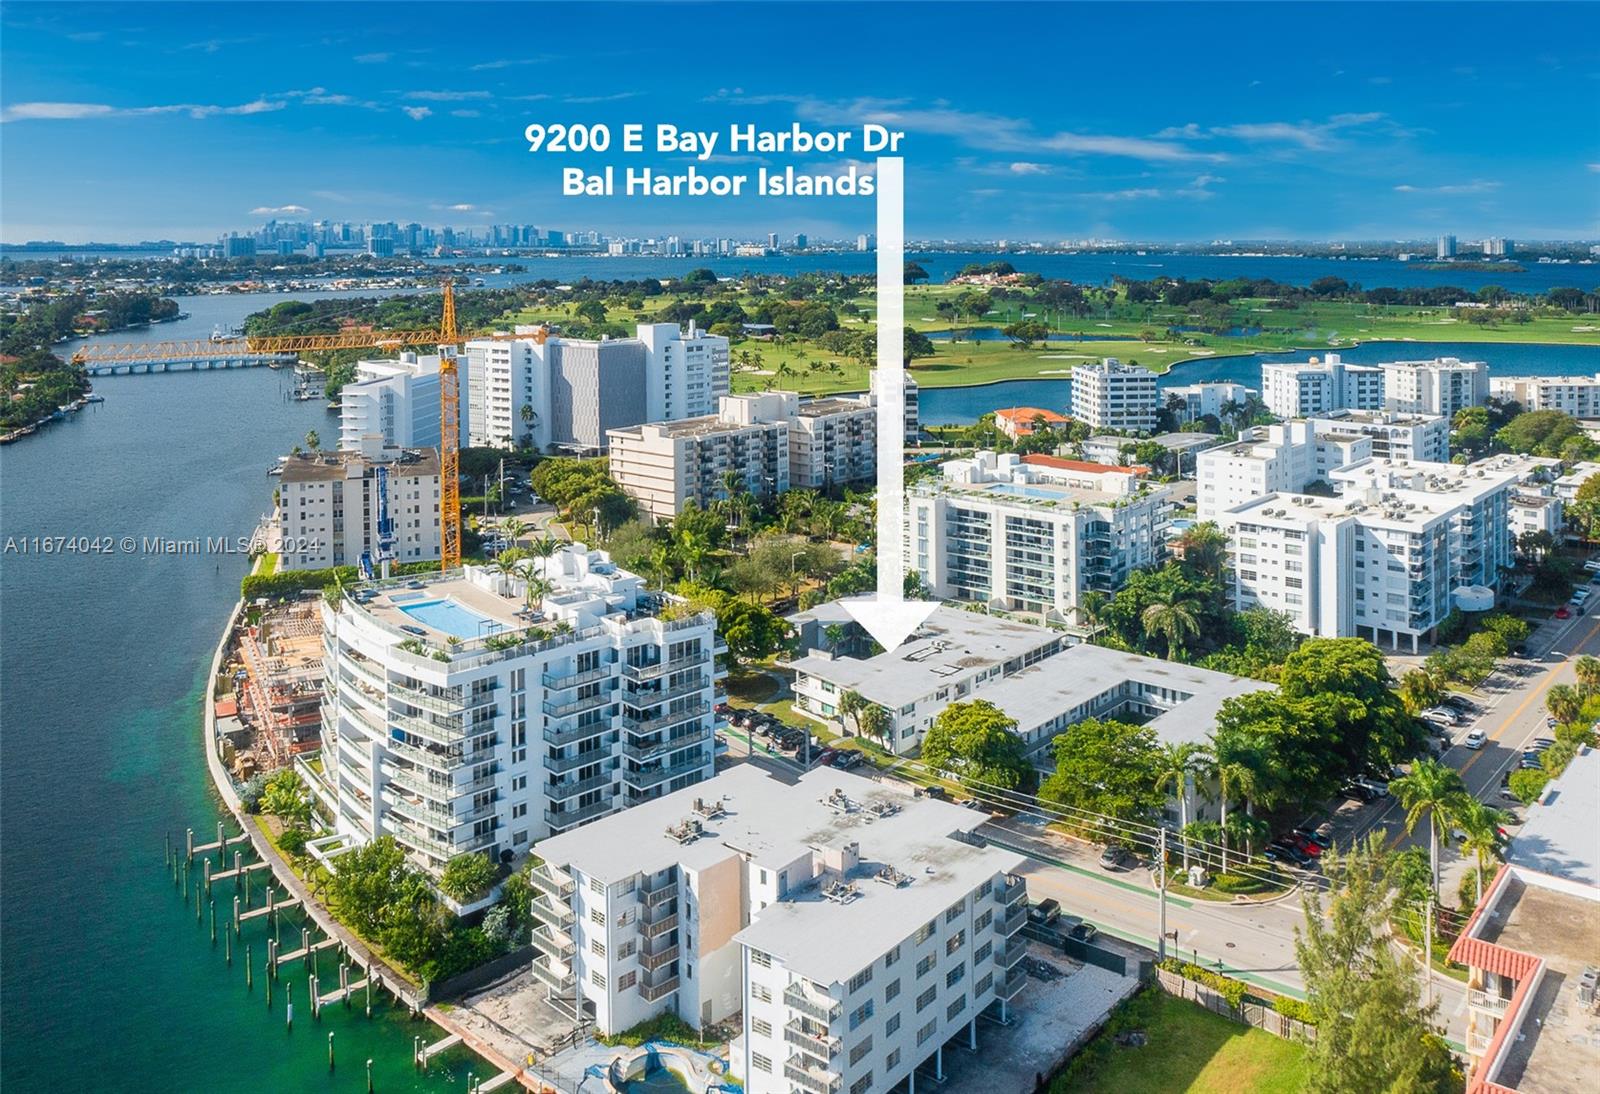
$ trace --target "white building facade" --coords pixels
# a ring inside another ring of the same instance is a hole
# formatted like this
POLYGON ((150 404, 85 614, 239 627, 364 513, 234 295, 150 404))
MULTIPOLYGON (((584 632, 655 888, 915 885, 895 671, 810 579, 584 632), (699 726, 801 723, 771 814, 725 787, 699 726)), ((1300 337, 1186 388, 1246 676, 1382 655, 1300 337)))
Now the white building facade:
POLYGON ((1600 376, 1548 376, 1544 377, 1489 377, 1489 394, 1499 399, 1518 402, 1525 411, 1559 411, 1581 419, 1600 419, 1600 376))
POLYGON ((1209 415, 1224 419, 1224 408, 1235 409, 1243 406, 1247 400, 1258 394, 1255 390, 1238 383, 1226 382, 1208 382, 1191 385, 1181 386, 1170 386, 1160 390, 1165 404, 1176 398, 1184 401, 1184 409, 1180 417, 1182 421, 1199 419, 1209 415))
POLYGON ((392 527, 394 562, 436 561, 440 556, 440 472, 437 450, 389 450, 384 459, 369 458, 360 452, 312 453, 288 457, 279 480, 278 523, 280 567, 285 570, 312 569, 358 564, 364 554, 376 559, 379 549, 379 518, 385 504, 392 527))
POLYGON ((1318 432, 1309 421, 1293 421, 1281 424, 1253 427, 1241 432, 1239 441, 1201 451, 1196 458, 1196 502, 1198 519, 1215 522, 1230 509, 1275 492, 1301 492, 1314 482, 1328 480, 1333 469, 1371 455, 1372 440, 1354 433, 1318 432))
POLYGON ((1125 365, 1112 357, 1103 361, 1076 365, 1072 369, 1072 416, 1096 429, 1112 429, 1131 432, 1152 432, 1156 427, 1156 415, 1160 404, 1155 373, 1135 365, 1125 365))
POLYGON ((1450 419, 1459 410, 1484 404, 1489 392, 1487 364, 1481 361, 1470 362, 1451 357, 1443 357, 1425 361, 1386 362, 1382 366, 1384 381, 1383 409, 1392 414, 1414 414, 1435 415, 1450 419))
POLYGON ((1371 439, 1371 454, 1373 458, 1442 463, 1449 460, 1450 420, 1444 417, 1433 415, 1393 414, 1382 411, 1345 411, 1310 419, 1310 424, 1317 435, 1359 435, 1371 439))
POLYGON ((666 620, 655 614, 664 602, 644 592, 642 579, 616 567, 604 553, 571 544, 547 560, 534 560, 535 584, 485 568, 362 584, 323 610, 326 673, 321 772, 312 774, 313 790, 336 816, 336 832, 352 845, 390 834, 435 878, 454 855, 481 851, 497 862, 511 861, 544 837, 656 798, 711 776, 713 711, 719 676, 714 617, 705 612, 666 620))
POLYGON ((646 421, 663 421, 716 414, 719 399, 730 393, 730 354, 728 338, 698 330, 692 323, 686 328, 668 324, 638 324, 637 337, 646 348, 646 421))
POLYGON ((1383 408, 1384 376, 1381 367, 1346 363, 1335 353, 1312 358, 1304 362, 1262 364, 1262 399, 1272 414, 1282 418, 1302 418, 1329 414, 1341 410, 1375 410, 1383 408))
POLYGON ((436 447, 440 444, 440 423, 439 356, 422 356, 407 352, 392 360, 363 360, 356 363, 355 378, 339 390, 340 420, 339 448, 358 452, 374 438, 379 438, 383 447, 413 448, 436 447))

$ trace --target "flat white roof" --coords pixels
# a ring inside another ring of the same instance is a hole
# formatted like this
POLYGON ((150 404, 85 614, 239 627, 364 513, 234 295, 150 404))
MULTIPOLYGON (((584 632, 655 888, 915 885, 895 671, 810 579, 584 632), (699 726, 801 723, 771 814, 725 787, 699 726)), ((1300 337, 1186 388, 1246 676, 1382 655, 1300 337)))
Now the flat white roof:
POLYGON ((810 654, 791 663, 794 670, 826 680, 843 689, 855 689, 867 698, 895 711, 954 681, 966 678, 981 670, 1013 660, 1063 637, 1048 628, 941 605, 915 634, 896 649, 865 659, 810 654))
POLYGON ((1527 809, 1526 822, 1513 841, 1506 861, 1516 866, 1600 889, 1600 750, 1586 746, 1572 759, 1563 775, 1549 783, 1538 801, 1527 809))

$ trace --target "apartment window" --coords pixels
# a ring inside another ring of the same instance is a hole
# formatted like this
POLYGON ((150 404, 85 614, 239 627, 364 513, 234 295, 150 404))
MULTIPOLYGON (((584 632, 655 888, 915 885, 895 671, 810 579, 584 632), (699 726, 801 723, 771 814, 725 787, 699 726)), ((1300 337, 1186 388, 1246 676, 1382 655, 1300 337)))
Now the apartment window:
POLYGON ((591 922, 599 926, 604 926, 606 922, 606 918, 605 913, 598 909, 592 909, 590 916, 591 922))
POLYGON ((873 1016, 875 1009, 873 1001, 868 1000, 849 1015, 849 1029, 854 1030, 873 1016))
POLYGON ((636 945, 634 941, 630 940, 623 943, 619 946, 619 958, 627 958, 632 956, 636 950, 636 945))
POLYGON ((935 1035, 937 1028, 937 1019, 930 1022, 919 1030, 917 1036, 917 1045, 920 1046, 935 1035))
POLYGON ((936 955, 930 954, 920 959, 917 966, 917 976, 919 979, 932 969, 936 961, 936 955))
POLYGON ((849 1060, 850 1065, 854 1066, 856 1064, 871 1051, 873 1041, 870 1035, 865 1038, 857 1045, 853 1047, 850 1053, 849 1060))
POLYGON ((897 997, 900 992, 901 981, 897 979, 888 984, 885 989, 885 1002, 887 1003, 897 997))
POLYGON ((901 1015, 897 1013, 889 1018, 885 1026, 885 1036, 889 1037, 896 1033, 900 1027, 901 1023, 901 1015))
POLYGON ((771 968, 771 956, 762 951, 751 950, 751 960, 754 965, 764 968, 771 968))
POLYGON ((603 895, 605 892, 605 884, 597 878, 591 878, 589 884, 591 892, 603 895))
POLYGON ((772 1027, 770 1022, 764 1019, 758 1018, 752 1019, 752 1029, 755 1034, 764 1037, 772 1037, 772 1027))
POLYGON ((634 986, 637 981, 637 973, 634 971, 630 971, 619 976, 618 984, 619 990, 625 990, 634 986))
POLYGON ((602 958, 606 957, 606 948, 604 943, 598 939, 591 941, 591 952, 596 956, 602 958))
POLYGON ((591 981, 594 986, 601 989, 605 989, 607 984, 606 977, 596 970, 591 973, 591 981))
POLYGON ((975 997, 980 997, 991 989, 993 981, 993 973, 988 973, 974 984, 974 993, 975 997))
POLYGON ((965 1009, 966 1003, 966 997, 963 995, 952 1002, 947 1009, 947 1020, 953 1019, 965 1009))
POLYGON ((766 1073, 771 1073, 772 1069, 772 1062, 770 1058, 758 1053, 752 1053, 752 1066, 756 1069, 766 1073))
POLYGON ((960 930, 948 938, 946 944, 946 952, 947 956, 954 953, 964 944, 965 938, 965 930, 960 930))
POLYGON ((947 924, 953 922, 960 917, 964 909, 964 902, 953 906, 946 911, 944 918, 947 924))
POLYGON ((928 1006, 932 1004, 937 994, 937 986, 932 986, 919 995, 916 1001, 916 1010, 919 1014, 928 1006))
POLYGON ((899 960, 901 948, 898 944, 885 954, 884 963, 886 968, 893 966, 899 960))
POLYGON ((949 970, 946 977, 946 987, 952 987, 963 979, 965 974, 965 964, 958 965, 949 970))
POLYGON ((914 944, 920 944, 926 941, 933 934, 936 927, 936 923, 931 922, 918 929, 914 937, 914 944))
POLYGON ((751 983, 751 995, 758 1001, 768 1003, 772 1002, 772 996, 770 991, 766 986, 759 983, 751 983))
POLYGON ((984 912, 975 922, 974 927, 975 933, 980 933, 986 929, 993 921, 993 912, 990 910, 984 912))
POLYGON ((978 898, 981 899, 989 897, 993 890, 993 878, 983 882, 978 891, 978 898))
MULTIPOLYGON (((873 1074, 869 1071, 850 1086, 850 1094, 864 1094, 871 1089, 873 1080, 873 1074)), ((852 1063, 856 1062, 852 1059, 852 1063)))
POLYGON ((859 990, 872 980, 872 968, 869 966, 854 976, 848 983, 848 992, 853 993, 859 990))
POLYGON ((979 966, 991 955, 992 949, 992 943, 986 942, 975 951, 973 959, 975 966, 979 966))

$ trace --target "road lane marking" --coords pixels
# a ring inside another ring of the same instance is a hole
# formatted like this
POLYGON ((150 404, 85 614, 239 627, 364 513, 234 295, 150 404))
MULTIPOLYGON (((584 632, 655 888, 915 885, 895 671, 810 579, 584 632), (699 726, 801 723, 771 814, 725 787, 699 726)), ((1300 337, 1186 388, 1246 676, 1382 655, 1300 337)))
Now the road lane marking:
MULTIPOLYGON (((1502 722, 1496 733, 1489 739, 1498 742, 1502 740, 1501 734, 1505 732, 1515 720, 1521 716, 1529 705, 1552 686, 1562 668, 1569 662, 1565 655, 1562 660, 1556 663, 1546 675, 1545 680, 1534 689, 1502 722)), ((1479 750, 1459 769, 1463 778, 1476 762, 1485 755, 1485 750, 1479 750)), ((1595 638, 1600 632, 1600 622, 1597 622, 1578 644, 1580 648, 1595 638)))

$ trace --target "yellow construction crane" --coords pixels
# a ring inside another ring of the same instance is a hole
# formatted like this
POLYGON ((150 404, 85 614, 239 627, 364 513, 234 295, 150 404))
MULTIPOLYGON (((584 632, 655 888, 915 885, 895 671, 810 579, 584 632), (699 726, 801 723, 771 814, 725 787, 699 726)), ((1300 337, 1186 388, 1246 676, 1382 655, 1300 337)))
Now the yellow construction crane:
POLYGON ((440 444, 439 448, 441 495, 441 570, 447 570, 461 566, 461 523, 459 457, 459 379, 457 363, 457 334, 453 285, 447 280, 444 285, 440 331, 440 444))

